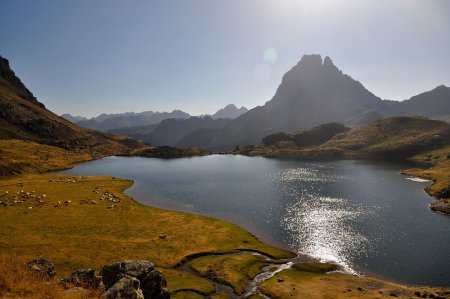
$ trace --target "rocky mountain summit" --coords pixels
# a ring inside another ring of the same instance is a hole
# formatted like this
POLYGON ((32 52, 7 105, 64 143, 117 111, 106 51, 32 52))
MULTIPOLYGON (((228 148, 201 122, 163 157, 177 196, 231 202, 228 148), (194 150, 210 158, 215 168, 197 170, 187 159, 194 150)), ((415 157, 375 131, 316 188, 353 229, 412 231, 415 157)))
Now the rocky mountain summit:
POLYGON ((216 113, 211 116, 211 118, 216 119, 223 118, 234 119, 243 114, 247 112, 248 110, 247 108, 243 106, 240 108, 236 107, 234 104, 230 104, 225 107, 218 110, 216 113))

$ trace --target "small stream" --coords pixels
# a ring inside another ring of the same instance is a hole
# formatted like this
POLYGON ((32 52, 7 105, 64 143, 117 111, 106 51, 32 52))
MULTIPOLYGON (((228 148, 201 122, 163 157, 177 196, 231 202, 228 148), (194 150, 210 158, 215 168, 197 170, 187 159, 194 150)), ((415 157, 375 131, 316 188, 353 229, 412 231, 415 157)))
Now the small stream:
MULTIPOLYGON (((259 285, 283 270, 288 269, 295 263, 310 261, 300 256, 288 259, 274 259, 264 254, 254 251, 246 250, 233 253, 207 253, 194 255, 186 258, 174 268, 177 270, 189 273, 197 277, 205 279, 209 281, 214 285, 216 289, 215 293, 207 295, 202 294, 206 299, 223 292, 227 294, 231 299, 247 298, 253 295, 257 295, 269 299, 271 299, 259 291, 259 285), (262 268, 263 272, 259 274, 246 286, 244 295, 238 295, 230 285, 217 280, 210 276, 199 273, 191 268, 190 263, 197 258, 202 257, 216 257, 218 256, 223 257, 240 255, 241 254, 251 254, 260 257, 268 264, 262 268)), ((197 291, 188 289, 190 290, 180 290, 177 292, 188 291, 199 293, 197 291)))

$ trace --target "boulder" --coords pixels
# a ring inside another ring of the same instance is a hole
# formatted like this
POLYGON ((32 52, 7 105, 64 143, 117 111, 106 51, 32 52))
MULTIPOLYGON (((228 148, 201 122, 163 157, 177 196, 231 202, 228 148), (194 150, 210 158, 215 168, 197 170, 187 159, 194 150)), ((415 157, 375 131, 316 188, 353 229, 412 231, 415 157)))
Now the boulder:
POLYGON ((143 293, 140 288, 140 284, 139 280, 133 277, 127 275, 123 275, 123 277, 119 280, 111 287, 109 289, 106 293, 102 295, 103 298, 112 299, 144 299, 143 293))
POLYGON ((44 259, 40 258, 39 259, 35 259, 27 263, 27 268, 31 271, 36 273, 44 278, 49 280, 54 278, 56 275, 56 270, 54 264, 44 259))
POLYGON ((89 289, 97 289, 99 286, 101 279, 102 278, 95 275, 95 270, 93 269, 81 269, 74 272, 73 272, 69 277, 62 280, 62 284, 68 287, 69 286, 74 286, 89 289))
POLYGON ((145 299, 170 299, 170 294, 167 288, 167 282, 164 276, 164 274, 155 270, 148 273, 141 281, 141 288, 145 299))
POLYGON ((118 281, 126 275, 142 280, 148 273, 154 270, 154 264, 148 261, 140 260, 128 260, 119 262, 109 265, 104 266, 101 272, 102 280, 106 290, 110 288, 118 281))

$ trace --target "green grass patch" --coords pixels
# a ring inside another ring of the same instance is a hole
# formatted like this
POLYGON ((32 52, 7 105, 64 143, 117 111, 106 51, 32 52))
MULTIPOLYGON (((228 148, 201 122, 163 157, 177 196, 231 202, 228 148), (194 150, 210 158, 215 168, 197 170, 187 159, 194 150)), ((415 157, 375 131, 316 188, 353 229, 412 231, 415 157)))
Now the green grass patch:
POLYGON ((168 282, 168 286, 169 290, 173 293, 179 292, 181 290, 187 291, 190 290, 194 290, 203 294, 208 295, 215 292, 216 290, 213 284, 207 280, 193 275, 189 273, 180 271, 173 269, 157 269, 163 272, 168 282))
POLYGON ((223 282, 233 287, 238 294, 242 294, 245 292, 245 288, 252 279, 257 275, 262 272, 262 268, 268 264, 260 256, 249 254, 238 254, 240 255, 208 257, 201 257, 196 259, 191 262, 191 268, 203 275, 211 277, 216 280, 223 282))
POLYGON ((298 263, 296 264, 295 264, 291 267, 293 270, 313 273, 322 274, 333 271, 337 270, 338 267, 336 265, 327 263, 298 263))
POLYGON ((177 299, 204 299, 204 296, 201 295, 194 292, 186 291, 182 292, 180 292, 170 296, 172 297, 170 298, 177 299))

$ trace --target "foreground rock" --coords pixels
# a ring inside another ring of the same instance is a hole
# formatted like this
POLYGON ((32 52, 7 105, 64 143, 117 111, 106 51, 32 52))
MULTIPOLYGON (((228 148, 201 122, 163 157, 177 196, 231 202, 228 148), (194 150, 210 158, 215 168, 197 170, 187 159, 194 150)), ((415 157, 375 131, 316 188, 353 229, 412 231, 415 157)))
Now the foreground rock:
POLYGON ((140 281, 132 276, 124 275, 121 279, 114 284, 102 297, 109 299, 143 299, 145 298, 140 287, 140 281))
POLYGON ((161 272, 154 270, 146 275, 141 282, 141 287, 143 292, 144 298, 161 299, 166 299, 170 298, 170 294, 167 288, 167 282, 164 276, 161 272))
POLYGON ((40 276, 44 278, 49 280, 54 278, 56 275, 56 270, 54 264, 44 259, 40 258, 39 259, 35 259, 27 263, 27 268, 31 271, 36 273, 40 276))
POLYGON ((97 289, 99 286, 102 278, 95 275, 95 270, 93 269, 81 269, 74 272, 67 278, 62 280, 61 282, 63 285, 67 287, 71 286, 78 287, 86 289, 97 289))
POLYGON ((170 294, 167 288, 167 282, 162 272, 154 270, 154 264, 148 261, 140 260, 127 260, 102 267, 102 279, 107 291, 104 296, 107 298, 125 298, 129 299, 140 298, 163 299, 170 298, 170 294))
POLYGON ((140 281, 150 272, 154 270, 154 264, 148 261, 140 260, 128 260, 119 262, 109 265, 104 266, 101 272, 103 283, 105 286, 106 291, 113 286, 117 282, 126 275, 136 278, 140 281))

